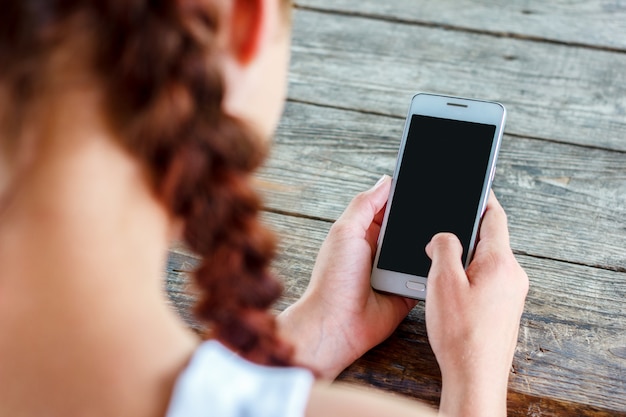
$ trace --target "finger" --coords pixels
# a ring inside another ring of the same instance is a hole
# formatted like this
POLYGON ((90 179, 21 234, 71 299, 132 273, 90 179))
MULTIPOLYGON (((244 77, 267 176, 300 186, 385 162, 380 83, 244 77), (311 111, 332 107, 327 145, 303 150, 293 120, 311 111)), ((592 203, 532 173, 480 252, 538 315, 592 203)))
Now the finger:
POLYGON ((348 221, 361 230, 367 231, 374 220, 386 204, 389 194, 391 182, 391 178, 385 174, 373 188, 357 195, 351 202, 337 221, 348 221))
POLYGON ((505 248, 509 249, 509 237, 506 213, 498 201, 493 191, 491 191, 482 222, 479 237, 479 241, 488 241, 492 243, 497 247, 505 248))
POLYGON ((432 239, 426 247, 427 255, 431 258, 432 262, 428 275, 429 286, 438 285, 437 281, 443 280, 450 281, 459 281, 468 284, 461 258, 463 250, 462 246, 458 238, 454 234, 448 233, 437 233, 432 239))

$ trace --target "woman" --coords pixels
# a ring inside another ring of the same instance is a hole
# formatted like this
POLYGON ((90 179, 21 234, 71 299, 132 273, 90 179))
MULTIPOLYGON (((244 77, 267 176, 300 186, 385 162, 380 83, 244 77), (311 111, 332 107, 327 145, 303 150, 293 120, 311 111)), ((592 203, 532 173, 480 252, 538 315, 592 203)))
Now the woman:
MULTIPOLYGON (((311 282, 304 296, 275 320, 266 310, 280 293, 280 287, 267 271, 274 252, 272 239, 256 219, 260 205, 249 184, 251 174, 262 161, 283 106, 288 58, 290 5, 285 0, 9 0, 0 16, 0 321, 0 415, 23 416, 303 415, 379 415, 430 414, 424 406, 323 383, 390 334, 415 304, 411 300, 374 293, 368 284, 372 252, 380 226, 380 216, 391 185, 388 177, 356 197, 330 231, 317 260, 311 282), (195 275, 201 295, 197 310, 214 340, 202 343, 165 304, 161 276, 169 243, 181 237, 203 260, 195 275), (231 350, 263 367, 233 357, 231 350)), ((460 266, 460 242, 449 234, 436 235, 426 249, 432 260, 426 315, 430 341, 442 371, 443 383, 440 411, 448 415, 506 415, 506 388, 528 281, 510 251, 505 214, 493 195, 488 204, 475 257, 467 272, 460 266)))

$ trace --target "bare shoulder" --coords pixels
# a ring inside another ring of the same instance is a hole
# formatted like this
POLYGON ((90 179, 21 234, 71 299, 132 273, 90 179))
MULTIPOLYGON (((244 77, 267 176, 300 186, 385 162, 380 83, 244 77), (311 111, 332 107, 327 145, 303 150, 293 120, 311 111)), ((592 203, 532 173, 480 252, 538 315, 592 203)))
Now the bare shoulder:
POLYGON ((402 397, 389 395, 372 389, 357 388, 341 384, 330 384, 316 383, 312 389, 307 408, 306 416, 311 417, 355 415, 362 417, 377 417, 384 415, 423 417, 436 416, 437 412, 426 405, 402 397))

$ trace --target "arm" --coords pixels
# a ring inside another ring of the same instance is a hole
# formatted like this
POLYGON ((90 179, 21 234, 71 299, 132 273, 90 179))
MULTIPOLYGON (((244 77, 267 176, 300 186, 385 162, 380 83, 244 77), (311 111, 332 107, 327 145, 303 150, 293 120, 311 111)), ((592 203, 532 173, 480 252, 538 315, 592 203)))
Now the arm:
POLYGON ((325 385, 317 384, 312 389, 306 411, 306 417, 323 417, 346 416, 373 417, 388 416, 399 417, 433 417, 437 415, 436 411, 421 403, 399 396, 392 396, 377 390, 351 387, 339 384, 325 385))

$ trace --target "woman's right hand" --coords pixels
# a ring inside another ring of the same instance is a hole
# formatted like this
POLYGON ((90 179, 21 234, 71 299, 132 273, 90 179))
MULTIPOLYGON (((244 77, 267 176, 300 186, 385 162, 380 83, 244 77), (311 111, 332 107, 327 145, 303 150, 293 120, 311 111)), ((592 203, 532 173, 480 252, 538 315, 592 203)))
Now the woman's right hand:
POLYGON ((464 270, 461 260, 462 248, 456 236, 446 233, 437 234, 425 249, 432 260, 432 264, 428 277, 429 284, 426 305, 426 320, 429 340, 441 369, 443 382, 440 408, 440 412, 448 416, 505 416, 508 378, 517 341, 520 320, 529 284, 527 275, 517 262, 510 248, 506 215, 492 191, 485 212, 474 257, 468 268, 464 270))

